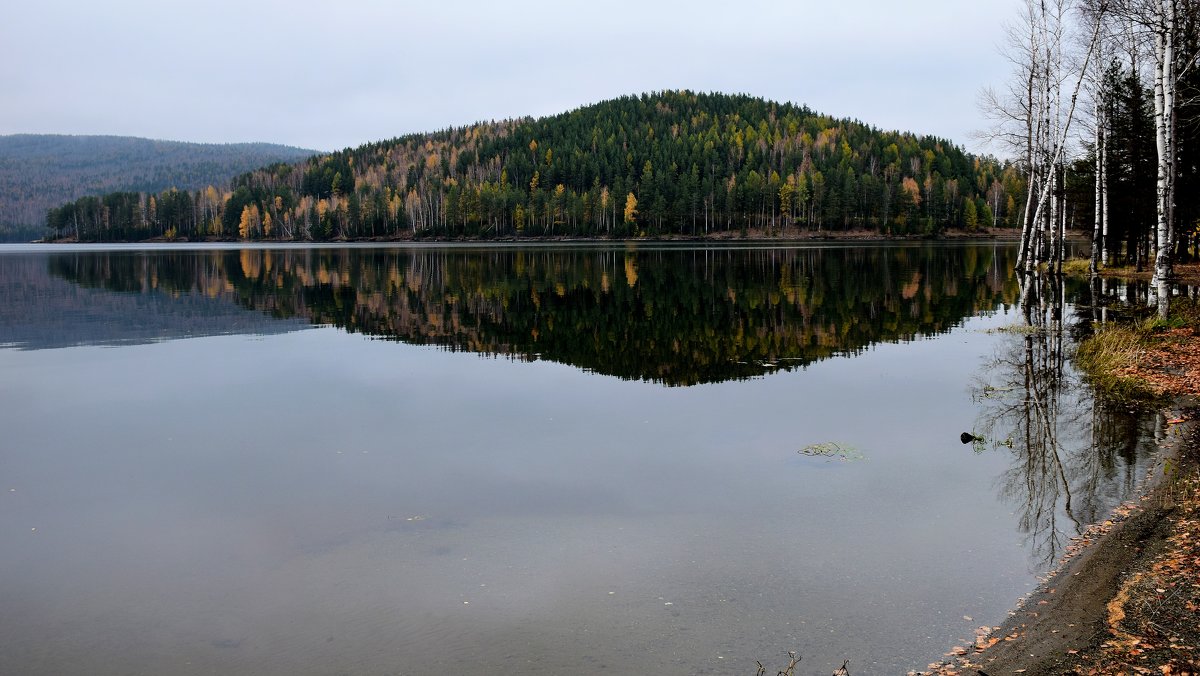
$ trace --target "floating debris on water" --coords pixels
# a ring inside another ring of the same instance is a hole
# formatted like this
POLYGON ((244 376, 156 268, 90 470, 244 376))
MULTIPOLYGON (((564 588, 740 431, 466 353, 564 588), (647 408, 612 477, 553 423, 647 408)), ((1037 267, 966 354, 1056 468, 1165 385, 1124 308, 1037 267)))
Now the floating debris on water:
POLYGON ((986 451, 990 445, 996 448, 1004 447, 1013 448, 1014 442, 1011 437, 998 441, 991 441, 981 436, 977 436, 968 432, 963 432, 959 438, 962 444, 971 444, 975 453, 980 454, 986 451))
POLYGON ((811 457, 823 457, 830 461, 839 460, 846 462, 861 460, 865 457, 859 450, 850 445, 837 442, 822 442, 809 445, 799 450, 799 454, 811 457))

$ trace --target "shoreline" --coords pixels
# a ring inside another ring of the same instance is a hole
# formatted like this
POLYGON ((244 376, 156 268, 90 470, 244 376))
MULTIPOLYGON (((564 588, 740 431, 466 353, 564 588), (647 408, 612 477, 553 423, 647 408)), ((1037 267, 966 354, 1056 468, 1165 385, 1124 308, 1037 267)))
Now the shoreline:
MULTIPOLYGON (((1057 674, 1156 674, 1178 676, 1200 674, 1200 331, 1194 298, 1172 313, 1170 320, 1120 323, 1101 333, 1100 347, 1130 333, 1133 346, 1106 348, 1110 359, 1097 367, 1091 378, 1119 377, 1154 395, 1146 409, 1158 417, 1152 442, 1163 449, 1139 483, 1135 496, 1074 538, 1055 568, 1044 577, 1034 591, 1022 598, 999 625, 979 627, 973 641, 954 647, 939 661, 908 674, 995 676, 1016 673, 1034 676, 1057 674)), ((1200 263, 1176 265, 1176 277, 1179 284, 1194 285, 1200 280, 1200 263)), ((1143 279, 1150 274, 1121 268, 1100 271, 1108 278, 1143 279)))
MULTIPOLYGON (((949 230, 933 235, 888 235, 875 230, 810 230, 783 234, 752 230, 743 235, 740 231, 725 231, 708 235, 673 235, 634 237, 582 237, 578 236, 500 237, 487 238, 471 237, 414 236, 408 232, 406 236, 333 239, 329 240, 273 239, 242 240, 234 238, 210 237, 192 239, 184 238, 171 239, 160 237, 139 240, 83 241, 73 238, 27 242, 31 244, 249 244, 260 245, 283 244, 322 244, 457 243, 474 244, 605 243, 762 243, 766 242, 783 244, 799 242, 897 242, 995 240, 1000 241, 1019 241, 1021 231, 1008 228, 983 228, 975 230, 949 230)), ((1070 232, 1067 239, 1081 239, 1087 234, 1070 232)))
MULTIPOLYGON (((1159 407, 1155 414, 1177 423, 1167 425, 1167 437, 1161 453, 1143 480, 1139 496, 1116 507, 1102 522, 1089 526, 1084 533, 1073 538, 1066 554, 1030 594, 1022 598, 999 626, 978 628, 973 644, 952 647, 943 660, 910 672, 909 676, 979 674, 986 676, 1020 673, 1030 676, 1115 673, 1106 668, 1109 649, 1119 647, 1113 639, 1121 633, 1114 616, 1128 601, 1127 585, 1152 568, 1175 531, 1172 519, 1178 507, 1175 480, 1194 476, 1200 466, 1200 402, 1192 397, 1180 397, 1166 407, 1159 407)), ((1187 673, 1155 670, 1156 674, 1187 673)))

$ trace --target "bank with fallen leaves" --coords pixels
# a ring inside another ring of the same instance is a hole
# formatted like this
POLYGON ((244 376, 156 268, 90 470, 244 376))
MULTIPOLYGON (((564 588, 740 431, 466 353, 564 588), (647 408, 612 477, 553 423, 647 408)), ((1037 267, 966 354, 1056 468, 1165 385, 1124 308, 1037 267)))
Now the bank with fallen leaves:
MULTIPOLYGON (((1121 504, 1103 521, 1077 535, 1057 568, 1000 625, 978 627, 973 642, 953 647, 943 660, 910 674, 974 675, 1025 674, 1029 676, 1057 674, 1151 674, 1179 676, 1200 674, 1200 420, 1200 304, 1193 298, 1174 298, 1172 314, 1165 320, 1136 316, 1096 327, 1093 335, 1080 343, 1077 363, 1099 392, 1154 407, 1163 431, 1161 456, 1146 478, 1141 498, 1121 504)), ((1194 289, 1200 282, 1200 265, 1180 265, 1180 284, 1194 289)), ((1106 275, 1135 280, 1150 274, 1118 269, 1106 275)))

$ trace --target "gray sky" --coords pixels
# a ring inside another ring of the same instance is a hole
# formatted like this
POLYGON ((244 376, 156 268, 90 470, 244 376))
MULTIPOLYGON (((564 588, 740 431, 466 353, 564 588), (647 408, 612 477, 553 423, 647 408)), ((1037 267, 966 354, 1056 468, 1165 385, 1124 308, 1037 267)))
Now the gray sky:
POLYGON ((974 104, 979 88, 1004 80, 1007 67, 995 48, 1002 38, 1002 23, 1016 18, 1016 0, 743 0, 739 2, 626 0, 542 0, 413 2, 229 0, 175 2, 171 0, 42 1, 8 4, 0 19, 0 133, 114 134, 199 142, 266 141, 326 150, 482 120, 553 114, 620 95, 679 88, 740 93, 805 104, 822 113, 858 119, 878 127, 942 136, 974 149, 968 134, 985 125, 974 104))

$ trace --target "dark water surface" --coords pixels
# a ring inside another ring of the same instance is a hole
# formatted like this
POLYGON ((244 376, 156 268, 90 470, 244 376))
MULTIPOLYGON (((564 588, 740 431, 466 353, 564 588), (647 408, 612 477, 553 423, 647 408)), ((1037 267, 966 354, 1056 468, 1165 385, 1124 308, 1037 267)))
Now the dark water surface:
POLYGON ((1079 530, 1129 495, 1152 462, 1152 427, 1094 402, 1065 359, 1070 341, 1032 330, 995 330, 1023 323, 1010 247, 991 244, 702 248, 653 246, 178 249, 4 248, 0 261, 0 674, 754 674, 756 658, 771 667, 798 649, 805 673, 828 673, 848 657, 855 676, 920 668, 981 625, 998 623, 1079 530), (976 448, 958 442, 964 429, 987 436, 976 448))

